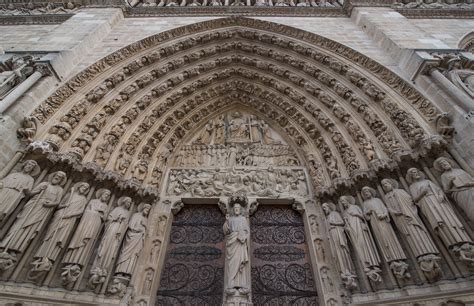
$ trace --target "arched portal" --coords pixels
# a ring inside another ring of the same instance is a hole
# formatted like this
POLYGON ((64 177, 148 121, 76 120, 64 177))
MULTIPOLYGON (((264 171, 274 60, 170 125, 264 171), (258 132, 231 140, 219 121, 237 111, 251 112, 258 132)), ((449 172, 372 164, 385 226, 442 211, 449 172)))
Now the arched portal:
MULTIPOLYGON (((418 219, 426 237, 434 237, 432 253, 418 253, 400 239, 402 228, 394 231, 389 222, 381 225, 394 249, 387 250, 380 236, 369 234, 379 223, 366 224, 364 212, 355 204, 369 205, 369 195, 382 197, 388 189, 379 184, 383 178, 396 179, 408 191, 404 175, 409 167, 419 167, 434 182, 440 175, 429 166, 439 154, 450 156, 444 151, 450 132, 439 110, 409 84, 385 67, 346 46, 317 35, 283 25, 252 19, 231 17, 193 24, 158 34, 132 44, 107 56, 72 78, 36 108, 29 119, 36 124, 34 130, 19 132, 31 141, 24 159, 35 159, 43 171, 37 182, 44 181, 47 174, 59 170, 66 171, 69 179, 63 191, 75 195, 76 182, 87 181, 92 186, 86 198, 96 197, 103 207, 109 199, 102 198, 104 187, 114 195, 101 213, 109 216, 107 222, 97 222, 89 252, 76 261, 65 260, 69 247, 60 247, 53 256, 35 256, 39 245, 27 236, 16 237, 11 231, 24 223, 12 213, 6 219, 4 233, 10 242, 22 239, 23 244, 15 248, 5 241, 1 260, 4 280, 23 281, 33 276, 38 285, 62 286, 69 290, 82 290, 98 302, 98 294, 107 293, 111 300, 133 296, 133 302, 143 305, 154 301, 165 260, 174 216, 186 205, 218 205, 226 215, 237 198, 248 218, 261 205, 291 207, 302 214, 300 231, 305 238, 305 280, 315 288, 304 292, 316 292, 321 304, 340 305, 343 297, 356 297, 367 291, 371 300, 383 289, 403 294, 395 289, 419 282, 426 283, 449 277, 462 278, 462 259, 473 246, 472 241, 446 241, 418 219), (341 199, 339 207, 332 203, 344 195, 355 196, 341 199), (358 190, 364 186, 374 187, 362 194, 358 190), (444 277, 439 273, 442 253, 444 277), (61 270, 62 283, 54 280, 61 270), (354 227, 344 232, 344 222, 354 227), (146 203, 153 203, 151 213, 146 203), (344 211, 344 221, 339 213, 344 211)), ((82 219, 66 227, 71 230, 63 235, 64 245, 74 240, 73 230, 82 219)), ((46 222, 37 228, 41 240, 51 236, 46 222)), ((45 220, 63 217, 54 208, 44 212, 45 220)), ((14 212, 21 212, 24 203, 20 200, 14 212)), ((238 297, 223 295, 229 301, 238 297)))

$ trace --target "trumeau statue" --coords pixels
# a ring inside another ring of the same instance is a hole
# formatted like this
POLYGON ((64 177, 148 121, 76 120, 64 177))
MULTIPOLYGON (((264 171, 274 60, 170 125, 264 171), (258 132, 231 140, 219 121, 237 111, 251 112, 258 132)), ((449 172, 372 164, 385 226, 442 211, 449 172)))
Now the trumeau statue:
POLYGON ((450 205, 445 195, 441 189, 431 181, 425 178, 424 174, 416 168, 410 168, 407 172, 406 178, 410 186, 410 190, 414 201, 421 209, 422 214, 426 217, 430 226, 446 245, 450 249, 457 253, 460 259, 468 264, 473 264, 474 260, 473 243, 466 231, 463 225, 456 215, 453 209, 450 205))
POLYGON ((242 207, 238 202, 232 205, 232 215, 227 214, 223 229, 226 236, 226 287, 225 289, 228 294, 233 294, 237 293, 244 294, 248 294, 250 290, 250 281, 249 244, 249 238, 250 232, 248 220, 242 213, 242 207))
POLYGON ((91 200, 84 211, 82 218, 68 247, 66 253, 62 262, 66 264, 76 264, 84 267, 92 251, 92 248, 101 228, 107 209, 107 204, 112 193, 107 189, 99 189, 96 193, 96 199, 91 200))
POLYGON ((18 205, 21 200, 32 190, 34 182, 34 176, 39 175, 40 169, 36 161, 30 160, 26 160, 23 164, 20 172, 11 173, 0 181, 0 223, 8 218, 18 205))
POLYGON ((440 157, 434 163, 435 169, 441 172, 441 184, 444 191, 453 198, 458 205, 462 208, 468 218, 472 221, 474 221, 474 178, 465 171, 454 167, 454 162, 448 158, 440 157))
POLYGON ((115 272, 126 275, 132 275, 140 254, 144 246, 144 241, 148 224, 147 218, 152 205, 148 204, 141 204, 138 209, 137 213, 133 214, 129 222, 124 244, 120 253, 115 272))
POLYGON ((132 198, 125 196, 118 199, 118 206, 111 211, 107 218, 104 234, 103 234, 91 272, 92 275, 89 284, 96 287, 102 283, 98 280, 106 280, 101 276, 108 275, 112 264, 117 255, 118 250, 122 242, 122 239, 127 229, 128 220, 130 216, 129 210, 132 203, 132 198))
POLYGON ((65 173, 60 170, 49 175, 48 182, 43 182, 37 185, 29 194, 33 196, 25 205, 7 234, 0 244, 0 248, 4 250, 0 254, 0 269, 7 269, 13 267, 16 258, 16 254, 20 254, 24 252, 31 242, 44 227, 51 214, 60 203, 63 192, 62 186, 66 183, 67 178, 65 173))
POLYGON ((327 228, 328 228, 331 249, 339 266, 340 275, 344 285, 349 290, 357 288, 357 283, 356 279, 357 277, 354 272, 354 268, 351 259, 349 246, 344 229, 345 224, 340 214, 336 211, 336 207, 334 203, 324 203, 322 206, 323 210, 326 215, 327 228))
POLYGON ((90 188, 89 184, 83 182, 79 182, 72 187, 70 193, 66 195, 62 203, 60 204, 51 221, 41 244, 34 257, 35 261, 31 264, 33 265, 32 271, 49 271, 55 261, 58 257, 62 249, 66 247, 67 240, 72 233, 76 220, 81 216, 87 203, 87 194, 90 188))
POLYGON ((346 226, 345 228, 350 240, 360 259, 362 261, 364 272, 372 281, 379 282, 381 281, 380 271, 381 273, 380 265, 381 261, 374 241, 370 232, 367 224, 366 224, 364 215, 360 207, 355 204, 355 199, 351 196, 343 196, 339 198, 339 203, 344 209, 343 216, 346 226))
POLYGON ((363 200, 362 206, 366 218, 370 223, 384 259, 388 262, 396 277, 401 279, 410 277, 408 271, 408 265, 404 262, 407 258, 390 223, 390 219, 389 212, 380 198, 376 197, 376 191, 372 188, 366 186, 362 188, 361 193, 363 200))
POLYGON ((439 252, 428 232, 418 215, 417 208, 409 194, 404 190, 399 188, 398 184, 395 180, 389 179, 384 179, 380 182, 385 193, 385 202, 397 228, 407 243, 414 254, 428 279, 432 282, 439 277, 441 272, 439 264, 436 262, 442 258, 437 256, 439 252))

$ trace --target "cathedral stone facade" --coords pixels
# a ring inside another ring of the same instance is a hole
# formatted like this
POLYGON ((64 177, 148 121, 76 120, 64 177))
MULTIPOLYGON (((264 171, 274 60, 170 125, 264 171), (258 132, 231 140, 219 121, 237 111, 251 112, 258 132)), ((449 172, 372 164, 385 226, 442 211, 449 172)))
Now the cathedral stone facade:
POLYGON ((221 306, 268 305, 470 305, 474 304, 474 4, 471 0, 137 0, 5 0, 0 3, 0 305, 217 305, 221 306))

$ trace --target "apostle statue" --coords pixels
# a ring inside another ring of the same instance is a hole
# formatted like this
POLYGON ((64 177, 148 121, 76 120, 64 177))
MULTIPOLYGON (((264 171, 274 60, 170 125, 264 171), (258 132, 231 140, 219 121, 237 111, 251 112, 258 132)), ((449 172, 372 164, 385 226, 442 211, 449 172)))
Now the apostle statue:
POLYGON ((82 214, 87 203, 87 194, 90 188, 89 184, 84 182, 79 182, 72 187, 70 192, 64 199, 55 213, 52 220, 49 224, 46 234, 43 239, 42 243, 34 256, 32 272, 42 272, 49 271, 61 252, 65 245, 74 228, 75 222, 82 214))
POLYGON ((434 168, 442 173, 441 178, 441 184, 444 191, 454 199, 457 204, 461 207, 468 218, 472 221, 474 221, 474 178, 465 171, 454 167, 454 162, 446 157, 441 157, 434 161, 434 168))
POLYGON ((92 248, 101 228, 103 222, 104 222, 107 209, 107 204, 112 193, 107 189, 99 189, 96 193, 96 199, 91 200, 84 211, 82 218, 68 247, 66 253, 62 262, 69 265, 73 264, 82 267, 86 265, 89 257, 92 252, 92 248))
MULTIPOLYGON (((91 279, 98 279, 105 281, 105 276, 107 276, 113 262, 116 257, 118 250, 122 242, 123 237, 125 233, 130 215, 129 209, 132 203, 132 198, 125 196, 118 199, 118 206, 112 210, 110 214, 108 215, 103 236, 101 240, 91 272, 92 274, 91 279)), ((93 284, 95 289, 102 283, 100 282, 90 282, 88 283, 93 284)))
POLYGON ((390 267, 398 279, 410 278, 408 271, 408 264, 405 264, 406 256, 390 223, 390 219, 389 212, 380 198, 376 197, 376 191, 372 188, 367 186, 362 188, 361 195, 364 200, 362 204, 365 216, 370 223, 383 256, 386 262, 390 264, 390 267))
POLYGON ((0 181, 0 223, 8 218, 28 192, 32 190, 34 182, 34 176, 39 175, 40 169, 35 160, 26 160, 23 164, 20 172, 11 173, 0 181))
POLYGON ((246 294, 250 291, 250 286, 249 241, 250 230, 247 218, 242 213, 242 208, 239 203, 235 203, 232 208, 233 215, 226 215, 226 220, 223 227, 223 231, 226 236, 226 290, 228 294, 240 293, 241 294, 246 294))
POLYGON ((424 273, 431 282, 440 277, 441 270, 437 261, 440 260, 439 252, 428 232, 418 215, 417 208, 409 194, 404 190, 399 188, 398 184, 395 180, 389 179, 384 179, 380 182, 385 193, 385 202, 397 228, 407 243, 417 259, 421 267, 424 267, 424 273))
POLYGON ((473 264, 474 258, 474 251, 470 256, 466 250, 474 248, 473 243, 461 222, 455 214, 446 197, 442 190, 435 184, 431 181, 425 178, 424 174, 416 168, 410 168, 407 172, 406 178, 410 186, 410 191, 413 197, 414 202, 420 207, 422 213, 427 219, 430 226, 446 245, 450 249, 457 253, 460 259, 471 265, 473 264))
POLYGON ((329 234, 330 243, 332 252, 335 257, 335 260, 338 264, 344 286, 349 290, 357 288, 356 276, 354 272, 354 269, 350 255, 350 251, 344 228, 345 224, 340 214, 336 211, 336 207, 334 203, 323 203, 322 208, 326 216, 327 227, 329 234))
POLYGON ((132 275, 140 254, 144 246, 144 241, 148 224, 147 218, 151 208, 151 205, 142 203, 138 208, 138 212, 132 215, 128 225, 128 229, 126 233, 124 245, 120 253, 115 273, 126 275, 132 275))
POLYGON ((362 262, 364 272, 372 281, 379 282, 381 281, 380 271, 381 273, 380 264, 381 261, 371 234, 365 220, 365 218, 361 208, 356 205, 354 197, 350 196, 341 196, 339 199, 339 203, 344 209, 343 216, 345 223, 345 229, 353 246, 357 253, 359 258, 362 262))
POLYGON ((62 186, 66 183, 67 178, 65 173, 60 170, 49 175, 47 182, 43 182, 37 185, 30 193, 32 197, 25 205, 22 210, 18 215, 13 225, 10 229, 8 233, 0 244, 0 248, 4 250, 0 255, 0 270, 5 270, 13 267, 16 260, 16 255, 24 252, 31 242, 44 227, 55 207, 59 205, 63 192, 62 186))

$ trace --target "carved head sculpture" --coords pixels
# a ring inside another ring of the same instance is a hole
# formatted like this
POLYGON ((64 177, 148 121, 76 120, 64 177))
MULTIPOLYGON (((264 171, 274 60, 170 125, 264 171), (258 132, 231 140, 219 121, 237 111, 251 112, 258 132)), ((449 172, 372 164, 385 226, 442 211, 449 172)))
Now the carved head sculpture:
POLYGON ((345 208, 347 208, 351 205, 355 205, 355 198, 351 196, 341 196, 339 199, 338 203, 344 207, 345 208))
POLYGON ((27 160, 23 163, 22 167, 22 171, 26 174, 28 174, 32 176, 36 176, 39 174, 40 170, 40 168, 36 161, 32 160, 27 160))
POLYGON ((437 171, 441 172, 445 172, 451 170, 454 166, 454 162, 451 160, 445 157, 440 157, 434 161, 433 166, 437 171))
POLYGON ((368 200, 374 197, 376 197, 376 193, 375 189, 372 188, 368 186, 366 186, 362 188, 361 193, 362 197, 364 200, 368 200))
POLYGON ((84 182, 79 182, 74 185, 74 189, 78 191, 78 193, 82 195, 86 195, 90 189, 90 185, 88 183, 84 182))
POLYGON ((240 204, 237 203, 233 205, 233 211, 235 216, 240 216, 241 214, 241 210, 242 208, 240 204))
POLYGON ((118 206, 125 207, 123 208, 129 209, 132 203, 132 199, 129 197, 125 196, 118 198, 118 206))
POLYGON ((336 207, 334 203, 330 202, 327 202, 322 204, 322 208, 323 210, 326 215, 329 215, 331 211, 335 211, 336 209, 336 207))
POLYGON ((414 182, 419 181, 425 179, 425 175, 419 169, 415 168, 409 168, 406 175, 406 179, 409 184, 411 184, 414 182))
POLYGON ((96 198, 101 200, 101 202, 106 203, 109 201, 111 195, 111 191, 107 189, 103 188, 100 188, 96 193, 96 198))
POLYGON ((61 171, 56 171, 58 172, 51 173, 48 178, 49 182, 53 185, 58 185, 62 186, 66 184, 67 178, 66 173, 65 173, 61 171))
POLYGON ((151 205, 146 203, 141 203, 138 208, 138 210, 140 213, 141 211, 144 216, 148 216, 149 213, 151 209, 151 205))
POLYGON ((386 178, 381 181, 381 184, 383 189, 386 193, 390 192, 395 189, 398 189, 399 187, 398 182, 395 180, 386 178))

